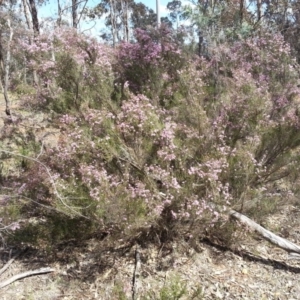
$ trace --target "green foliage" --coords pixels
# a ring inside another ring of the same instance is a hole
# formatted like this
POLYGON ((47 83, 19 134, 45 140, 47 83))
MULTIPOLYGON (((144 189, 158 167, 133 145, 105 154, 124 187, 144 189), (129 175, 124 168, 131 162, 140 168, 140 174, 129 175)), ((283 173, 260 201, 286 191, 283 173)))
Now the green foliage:
POLYGON ((27 95, 25 96, 35 95, 36 93, 36 92, 35 88, 31 85, 23 83, 18 83, 14 89, 14 92, 19 95, 27 95))
POLYGON ((120 282, 116 282, 112 291, 112 293, 111 297, 118 300, 129 300, 129 297, 126 296, 126 292, 124 291, 124 287, 122 283, 120 282))
POLYGON ((197 286, 193 292, 187 290, 187 284, 183 282, 182 278, 178 275, 174 275, 167 279, 163 287, 157 292, 154 289, 149 292, 146 296, 142 296, 141 299, 144 300, 168 300, 191 299, 203 299, 203 293, 202 288, 198 287, 197 286))
POLYGON ((18 221, 18 219, 20 219, 22 215, 22 204, 18 201, 20 200, 16 198, 14 199, 10 199, 10 201, 9 205, 3 206, 1 209, 1 217, 6 220, 14 221, 18 221))
MULTIPOLYGON (((179 275, 173 275, 167 279, 163 286, 159 289, 152 287, 147 291, 145 293, 144 289, 140 289, 138 295, 139 299, 144 300, 168 300, 191 299, 197 300, 204 299, 202 287, 197 286, 191 291, 188 290, 187 285, 179 275)), ((126 286, 120 281, 116 281, 112 291, 111 296, 110 294, 111 299, 125 300, 132 299, 127 295, 131 294, 131 287, 126 286)))
POLYGON ((160 290, 158 299, 163 300, 169 300, 167 299, 177 300, 182 299, 182 298, 186 293, 186 285, 182 283, 182 281, 178 278, 174 277, 176 278, 172 279, 160 290))

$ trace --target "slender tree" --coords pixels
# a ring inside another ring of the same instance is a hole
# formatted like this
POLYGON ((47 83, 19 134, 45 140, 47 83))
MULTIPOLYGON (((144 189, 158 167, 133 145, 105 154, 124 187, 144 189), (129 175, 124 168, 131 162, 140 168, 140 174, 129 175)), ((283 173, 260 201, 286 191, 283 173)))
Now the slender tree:
POLYGON ((57 24, 59 28, 61 26, 62 18, 62 10, 60 2, 60 0, 57 0, 58 10, 58 15, 57 24))
MULTIPOLYGON (((35 18, 32 13, 32 8, 31 6, 29 10, 28 3, 26 0, 22 0, 24 14, 27 26, 30 32, 33 32, 35 38, 37 36, 39 32, 39 28, 38 21, 35 23, 37 24, 34 30, 34 23, 33 21, 35 18), (29 16, 31 12, 32 20, 31 22, 29 16), (38 28, 38 32, 37 30, 36 28, 38 28)), ((38 78, 36 70, 33 70, 33 79, 35 84, 37 85, 38 83, 38 78)), ((35 42, 34 39, 30 33, 29 37, 29 41, 31 45, 32 44, 35 42)), ((35 8, 35 4, 34 2, 34 6, 35 8)), ((36 13, 36 17, 37 19, 37 15, 36 13)), ((26 71, 25 69, 25 73, 26 75, 26 71)), ((26 76, 25 77, 26 79, 26 76)))
POLYGON ((128 0, 121 0, 121 8, 122 14, 123 32, 123 40, 128 42, 129 40, 129 16, 128 18, 129 12, 129 5, 128 0))
POLYGON ((239 8, 240 16, 240 21, 241 25, 243 23, 244 15, 244 11, 245 7, 244 7, 245 5, 244 0, 240 0, 239 8))
POLYGON ((261 20, 261 4, 262 6, 261 0, 257 0, 257 21, 260 22, 261 20))
POLYGON ((35 0, 29 0, 30 11, 31 13, 33 28, 35 37, 36 36, 38 36, 40 32, 40 28, 39 24, 37 8, 36 7, 35 0))
POLYGON ((30 21, 30 13, 27 1, 26 0, 22 0, 23 9, 26 22, 28 28, 31 32, 33 30, 32 21, 30 21))
POLYGON ((72 24, 73 28, 76 28, 77 30, 78 22, 78 0, 72 0, 72 24))
POLYGON ((143 5, 139 3, 137 4, 132 0, 102 0, 97 6, 92 9, 89 9, 87 16, 93 19, 98 18, 105 16, 105 24, 110 30, 110 36, 106 32, 101 36, 107 40, 111 40, 114 47, 118 42, 125 41, 130 41, 130 25, 135 29, 137 23, 143 23, 142 19, 145 14, 139 10, 143 11, 143 5))
MULTIPOLYGON (((11 45, 14 32, 11 24, 11 20, 9 15, 6 15, 6 23, 8 31, 8 38, 5 49, 3 46, 3 40, 0 40, 0 56, 1 76, 1 80, 6 107, 5 111, 7 115, 11 115, 10 100, 8 94, 9 76, 10 72, 11 54, 11 45)), ((0 32, 1 36, 2 38, 2 32, 0 32)))
POLYGON ((110 13, 111 30, 112 32, 113 44, 114 48, 116 46, 117 36, 117 20, 116 11, 115 0, 109 0, 110 6, 109 5, 110 13))
POLYGON ((160 25, 160 4, 159 0, 156 0, 156 7, 157 21, 157 27, 161 26, 160 25))
POLYGON ((178 29, 179 24, 179 20, 180 16, 182 13, 182 2, 178 0, 173 0, 167 4, 167 8, 170 12, 170 17, 172 21, 172 22, 176 24, 176 28, 178 29))

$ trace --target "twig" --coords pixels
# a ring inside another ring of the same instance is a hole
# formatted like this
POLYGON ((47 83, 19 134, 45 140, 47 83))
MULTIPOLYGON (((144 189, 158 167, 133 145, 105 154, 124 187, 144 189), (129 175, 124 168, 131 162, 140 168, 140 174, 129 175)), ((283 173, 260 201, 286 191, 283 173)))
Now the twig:
POLYGON ((140 275, 141 263, 139 249, 138 245, 136 246, 135 257, 135 266, 133 274, 132 283, 132 300, 135 300, 138 290, 138 284, 137 279, 138 279, 140 275))
POLYGON ((43 268, 35 270, 29 271, 15 275, 10 278, 6 280, 1 283, 0 284, 0 289, 14 282, 15 281, 31 276, 36 275, 52 272, 56 271, 55 270, 55 269, 47 267, 48 268, 43 268))
POLYGON ((23 251, 21 251, 17 252, 4 266, 0 269, 0 275, 4 273, 7 269, 13 262, 21 253, 23 251))
POLYGON ((289 255, 287 259, 288 260, 300 260, 300 254, 296 253, 289 253, 289 255))
POLYGON ((41 147, 40 152, 37 157, 36 159, 37 159, 42 155, 44 148, 44 141, 42 141, 42 143, 41 147))

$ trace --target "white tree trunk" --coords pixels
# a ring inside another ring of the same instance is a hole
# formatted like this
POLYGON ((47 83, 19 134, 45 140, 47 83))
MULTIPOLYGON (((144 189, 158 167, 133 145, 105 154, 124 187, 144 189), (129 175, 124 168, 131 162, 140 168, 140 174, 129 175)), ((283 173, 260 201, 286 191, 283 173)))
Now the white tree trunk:
POLYGON ((6 105, 6 109, 5 111, 7 115, 11 115, 10 106, 10 102, 8 94, 9 76, 10 68, 11 48, 11 44, 13 36, 13 29, 11 25, 11 21, 9 17, 7 19, 7 25, 9 29, 9 37, 7 42, 6 57, 4 63, 3 78, 2 76, 3 91, 6 105))
POLYGON ((113 47, 117 46, 116 45, 116 29, 117 31, 116 24, 116 18, 115 9, 114 0, 110 0, 110 6, 111 22, 111 26, 113 42, 113 47))
MULTIPOLYGON (((34 33, 33 25, 31 21, 30 20, 30 16, 29 18, 30 12, 29 5, 26 0, 22 0, 23 7, 24 11, 24 14, 26 21, 28 29, 33 33, 34 33)), ((33 72, 33 80, 36 85, 38 85, 38 78, 37 73, 34 69, 33 72)), ((30 36, 29 39, 30 44, 33 44, 34 42, 34 38, 30 36)), ((27 83, 26 80, 26 74, 25 77, 25 83, 27 83)), ((26 73, 26 68, 25 70, 25 75, 26 73)))
POLYGON ((30 20, 30 16, 29 18, 30 13, 27 1, 26 0, 22 0, 23 7, 24 11, 24 15, 25 17, 27 26, 30 31, 33 31, 32 22, 30 20))

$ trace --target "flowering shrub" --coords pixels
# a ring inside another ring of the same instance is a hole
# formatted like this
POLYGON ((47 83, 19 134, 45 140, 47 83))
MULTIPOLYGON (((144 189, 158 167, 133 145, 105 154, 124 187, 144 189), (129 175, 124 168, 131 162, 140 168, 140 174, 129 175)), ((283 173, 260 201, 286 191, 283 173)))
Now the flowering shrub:
POLYGON ((209 109, 218 112, 213 122, 217 131, 224 135, 225 144, 230 147, 228 160, 229 166, 226 178, 230 184, 231 193, 236 202, 243 208, 244 202, 251 195, 255 195, 256 201, 248 202, 249 206, 278 198, 270 192, 271 186, 277 181, 293 173, 293 157, 297 156, 299 143, 298 129, 299 125, 298 109, 299 105, 297 98, 300 92, 298 87, 299 79, 296 62, 291 58, 289 46, 283 40, 281 36, 276 35, 272 37, 267 33, 259 38, 250 38, 234 44, 229 52, 225 46, 220 47, 212 60, 207 79, 212 80, 218 74, 217 83, 214 88, 216 101, 211 102, 209 109), (262 185, 266 190, 262 191, 262 185))
POLYGON ((178 79, 178 71, 185 65, 185 59, 184 55, 180 49, 180 44, 176 38, 177 36, 173 33, 165 25, 161 25, 161 27, 157 30, 148 31, 140 29, 135 30, 136 43, 123 43, 119 46, 118 57, 116 68, 120 74, 122 84, 128 81, 130 90, 136 93, 144 93, 149 97, 154 99, 158 97, 161 99, 172 96, 173 85, 178 79))
MULTIPOLYGON (((34 161, 24 167, 18 180, 22 189, 22 195, 48 205, 74 219, 87 220, 98 230, 121 233, 125 239, 140 235, 143 230, 149 231, 153 229, 182 232, 190 238, 195 230, 205 230, 227 220, 225 212, 231 208, 262 215, 275 207, 278 197, 273 185, 280 185, 284 179, 288 183, 294 182, 295 191, 288 189, 289 198, 297 191, 295 162, 298 161, 300 140, 298 111, 299 97, 297 65, 290 57, 289 48, 279 36, 272 39, 267 36, 218 46, 209 61, 195 57, 185 58, 168 35, 159 35, 159 39, 144 31, 137 30, 135 44, 122 44, 119 48, 117 65, 104 51, 104 46, 71 32, 54 35, 51 41, 55 56, 54 65, 48 64, 40 71, 41 78, 47 78, 55 73, 55 79, 45 87, 36 87, 40 94, 56 109, 61 102, 81 110, 61 109, 55 122, 60 131, 60 137, 56 146, 49 147, 38 156, 39 163, 34 161), (112 64, 119 73, 123 81, 121 102, 112 100, 112 64), (52 89, 60 92, 54 97, 50 97, 52 89), (45 88, 48 98, 43 94, 45 88)), ((33 64, 42 64, 43 55, 39 57, 32 56, 33 64)), ((45 51, 46 62, 52 50, 44 47, 45 51)))
MULTIPOLYGON (((94 39, 78 33, 72 29, 65 29, 47 33, 36 38, 35 43, 30 44, 24 39, 20 39, 18 46, 24 51, 29 69, 36 72, 38 76, 38 80, 36 88, 36 99, 37 103, 44 106, 46 105, 55 110, 62 113, 73 108, 80 109, 82 104, 88 105, 92 107, 100 107, 103 101, 109 100, 113 89, 113 83, 114 77, 112 71, 112 50, 94 39)), ((34 101, 31 97, 30 102, 34 101)))

